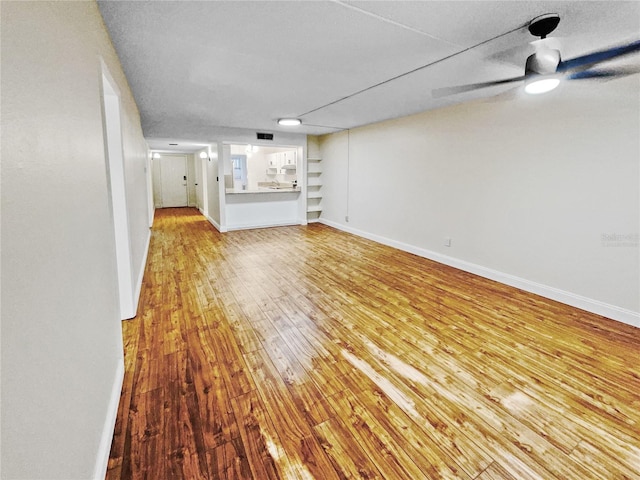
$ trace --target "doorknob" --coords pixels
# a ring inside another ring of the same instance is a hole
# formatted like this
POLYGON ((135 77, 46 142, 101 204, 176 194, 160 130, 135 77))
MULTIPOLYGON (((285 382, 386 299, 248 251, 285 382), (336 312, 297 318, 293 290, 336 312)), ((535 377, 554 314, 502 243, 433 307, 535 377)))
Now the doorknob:
POLYGON ((187 175, 183 176, 183 180, 185 180, 186 182, 187 178, 186 176, 187 175))

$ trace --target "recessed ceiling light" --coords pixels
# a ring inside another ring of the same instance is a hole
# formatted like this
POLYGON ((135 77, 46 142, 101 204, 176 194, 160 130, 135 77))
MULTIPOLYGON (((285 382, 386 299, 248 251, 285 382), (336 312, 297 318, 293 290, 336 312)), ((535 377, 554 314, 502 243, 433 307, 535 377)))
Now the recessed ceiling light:
POLYGON ((527 83, 525 87, 525 92, 529 94, 540 94, 548 92, 554 89, 559 85, 560 81, 558 78, 542 78, 527 83))
POLYGON ((297 126, 301 124, 302 123, 300 119, 294 118, 280 118, 282 119, 278 119, 278 124, 284 126, 297 126))

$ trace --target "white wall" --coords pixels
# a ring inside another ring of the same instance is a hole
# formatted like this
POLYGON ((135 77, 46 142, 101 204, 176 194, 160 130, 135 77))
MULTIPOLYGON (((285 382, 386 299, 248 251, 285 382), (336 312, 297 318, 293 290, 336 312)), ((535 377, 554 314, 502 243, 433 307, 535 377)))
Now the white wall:
POLYGON ((162 158, 152 158, 151 165, 152 163, 152 178, 153 192, 154 204, 155 208, 162 208, 162 187, 161 166, 162 158))
MULTIPOLYGON (((188 206, 193 207, 197 206, 196 189, 196 174, 195 170, 196 162, 196 157, 192 154, 187 154, 187 184, 188 206)), ((200 160, 198 157, 198 161, 200 160)))
MULTIPOLYGON (((209 159, 207 165, 207 194, 208 214, 209 220, 219 231, 221 228, 220 194, 221 188, 224 184, 224 177, 219 172, 219 149, 217 144, 213 144, 210 148, 209 153, 209 159)), ((224 192, 224 188, 222 188, 222 192, 224 192)))
POLYGON ((319 141, 319 137, 314 135, 307 135, 307 158, 319 158, 321 154, 318 141, 319 141))
POLYGON ((206 149, 202 149, 194 153, 194 157, 195 183, 197 184, 195 188, 195 195, 196 199, 195 206, 201 210, 203 210, 204 205, 203 198, 203 161, 206 162, 206 159, 200 159, 200 153, 204 153, 208 156, 208 146, 206 149))
POLYGON ((324 222, 460 266, 640 326, 638 233, 639 227, 640 98, 638 76, 601 83, 574 82, 544 96, 472 103, 406 117, 320 138, 323 162, 324 222), (603 234, 625 235, 628 240, 603 243, 603 234), (452 237, 451 247, 444 247, 444 237, 452 237))
POLYGON ((270 193, 226 194, 226 230, 231 230, 299 224, 299 212, 298 208, 301 192, 276 192, 270 193))
POLYGON ((1 13, 2 111, 2 440, 2 478, 86 479, 103 473, 119 396, 123 363, 113 225, 107 176, 101 106, 101 57, 121 92, 122 126, 129 223, 134 276, 141 274, 148 240, 148 204, 145 167, 148 152, 140 126, 139 115, 95 2, 0 2, 1 13))

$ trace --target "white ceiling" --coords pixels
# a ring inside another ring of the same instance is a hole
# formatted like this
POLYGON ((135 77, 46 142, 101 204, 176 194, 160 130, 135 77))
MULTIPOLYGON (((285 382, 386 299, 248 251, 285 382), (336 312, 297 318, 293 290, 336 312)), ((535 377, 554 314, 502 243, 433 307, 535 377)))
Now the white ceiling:
POLYGON ((552 36, 559 37, 563 59, 570 58, 640 37, 640 2, 592 1, 292 1, 99 1, 99 6, 140 110, 144 133, 153 148, 170 144, 170 139, 190 139, 195 146, 220 127, 321 134, 359 126, 494 94, 510 87, 499 87, 437 99, 432 98, 432 89, 522 75, 530 41, 535 40, 524 27, 532 18, 545 13, 559 13, 562 20, 552 36), (295 130, 276 125, 278 117, 302 117, 303 125, 295 130), (420 70, 378 86, 373 86, 416 69, 420 70), (510 31, 496 40, 485 41, 510 31))

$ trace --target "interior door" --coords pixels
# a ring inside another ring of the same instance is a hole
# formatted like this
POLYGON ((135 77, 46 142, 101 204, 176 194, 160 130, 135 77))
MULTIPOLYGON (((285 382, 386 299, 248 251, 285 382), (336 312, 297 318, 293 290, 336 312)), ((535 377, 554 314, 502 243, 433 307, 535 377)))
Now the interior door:
POLYGON ((187 187, 187 159, 185 155, 162 155, 161 160, 161 187, 162 207, 186 207, 188 202, 187 187))

